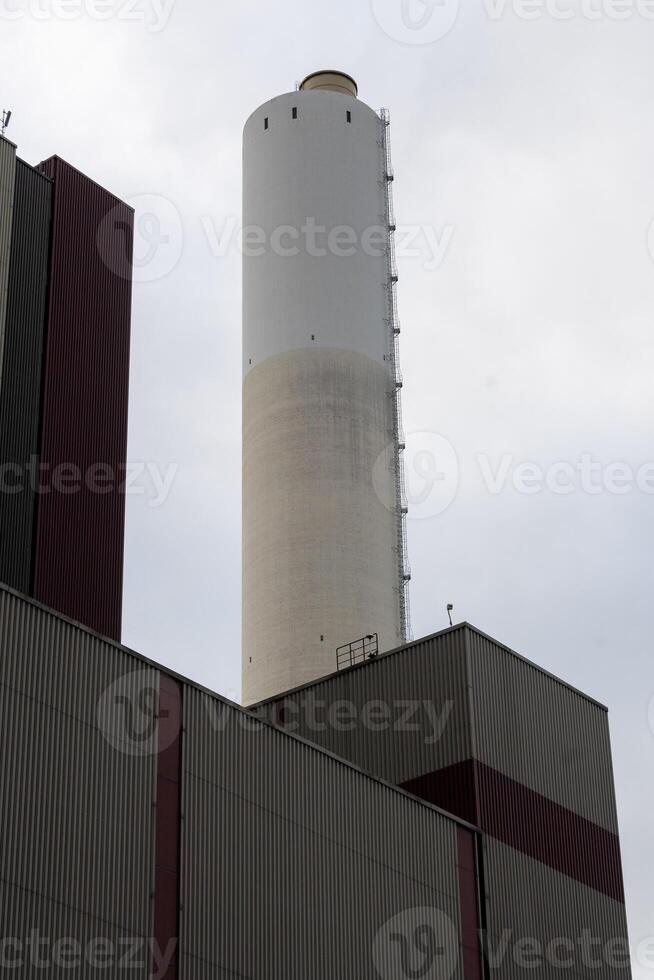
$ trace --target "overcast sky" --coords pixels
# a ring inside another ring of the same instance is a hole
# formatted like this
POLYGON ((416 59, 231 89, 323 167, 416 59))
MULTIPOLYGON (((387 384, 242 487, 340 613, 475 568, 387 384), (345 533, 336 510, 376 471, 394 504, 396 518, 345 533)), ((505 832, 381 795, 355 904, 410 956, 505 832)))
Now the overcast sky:
MULTIPOLYGON (((654 726, 652 632, 652 515, 654 504, 653 440, 654 262, 647 239, 654 212, 654 20, 645 0, 548 0, 548 7, 508 0, 445 0, 435 7, 402 0, 222 3, 211 0, 64 0, 0 0, 2 107, 14 110, 9 135, 32 164, 56 152, 137 207, 137 281, 134 292, 129 455, 177 474, 166 502, 155 508, 153 492, 128 501, 124 634, 126 644, 235 699, 240 694, 240 256, 234 232, 241 212, 241 127, 252 110, 319 67, 340 67, 356 76, 364 102, 391 108, 397 221, 415 230, 418 255, 401 254, 399 292, 410 495, 415 501, 409 529, 414 636, 446 626, 446 603, 454 602, 456 613, 610 706, 632 944, 654 934, 651 870, 654 865, 654 726), (446 479, 424 485, 424 452, 435 450, 446 479), (160 240, 146 212, 158 215, 160 240)), ((635 966, 637 980, 653 974, 635 966)))

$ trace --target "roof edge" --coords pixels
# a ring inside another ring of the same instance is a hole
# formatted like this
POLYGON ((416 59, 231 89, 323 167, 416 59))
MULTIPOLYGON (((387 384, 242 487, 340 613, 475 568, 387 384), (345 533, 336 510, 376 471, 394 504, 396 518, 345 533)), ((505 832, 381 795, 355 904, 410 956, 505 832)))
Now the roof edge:
POLYGON ((55 171, 58 164, 62 164, 107 195, 115 201, 133 213, 135 213, 135 209, 112 191, 102 184, 57 154, 53 154, 40 162, 33 167, 38 172, 42 172, 38 169, 54 162, 55 171))
POLYGON ((285 731, 263 718, 253 717, 250 710, 201 684, 155 661, 120 643, 93 630, 36 600, 18 591, 4 583, 0 582, 0 592, 14 597, 64 623, 130 656, 140 663, 152 668, 164 675, 172 678, 232 708, 249 719, 250 723, 255 722, 284 738, 291 739, 301 744, 312 751, 335 762, 373 782, 437 814, 450 822, 476 833, 481 832, 479 827, 441 808, 362 768, 342 757, 297 734, 285 731))
POLYGON ((538 671, 605 712, 609 712, 608 707, 591 696, 504 644, 467 621, 462 622, 396 647, 378 654, 373 660, 366 661, 329 673, 309 683, 285 691, 273 697, 265 699, 248 706, 247 710, 253 711, 275 703, 302 691, 308 690, 321 684, 354 671, 369 667, 389 657, 405 652, 416 646, 442 637, 460 630, 473 632, 522 662, 538 671))

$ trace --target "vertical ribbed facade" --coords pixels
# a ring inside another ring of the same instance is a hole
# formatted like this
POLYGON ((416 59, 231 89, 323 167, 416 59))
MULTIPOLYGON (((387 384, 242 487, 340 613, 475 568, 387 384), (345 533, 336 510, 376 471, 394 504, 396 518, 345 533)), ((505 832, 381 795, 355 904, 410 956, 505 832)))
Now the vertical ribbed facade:
POLYGON ((466 630, 454 628, 432 639, 417 641, 400 652, 386 655, 352 669, 347 669, 253 709, 257 715, 315 742, 323 747, 396 784, 403 784, 418 776, 461 763, 472 757, 469 697, 465 662, 466 630), (347 705, 351 716, 339 721, 334 705, 347 705))
MULTIPOLYGON (((348 726, 354 716, 366 721, 370 773, 263 720, 0 586, 0 930, 17 945, 3 951, 26 956, 26 939, 36 931, 50 955, 57 940, 74 941, 87 953, 100 938, 113 952, 134 950, 136 961, 113 958, 110 970, 83 968, 79 976, 171 980, 287 980, 380 979, 431 976, 457 980, 576 977, 630 978, 625 908, 604 871, 612 858, 596 824, 586 821, 587 841, 573 839, 582 817, 474 759, 479 830, 378 779, 389 745, 382 706, 395 704, 381 680, 396 684, 399 676, 378 672, 384 661, 402 663, 399 652, 342 676, 369 678, 367 703, 342 688, 331 701, 323 683, 321 703, 330 727, 348 726), (481 970, 480 931, 490 973, 481 970), (589 869, 575 863, 582 854, 589 869)), ((523 698, 581 698, 571 688, 545 693, 551 678, 497 644, 485 648, 489 661, 513 657, 523 698)), ((445 686, 457 656, 468 662, 472 646, 463 627, 421 644, 436 667, 442 653, 445 686)), ((420 734, 437 765, 439 742, 415 715, 404 719, 413 726, 393 763, 405 775, 420 734)), ((434 674, 425 660, 417 665, 423 704, 435 695, 434 674)), ((513 689, 497 713, 516 716, 513 689)), ((414 692, 404 687, 400 701, 404 711, 414 692)), ((496 742, 494 765, 502 765, 502 750, 496 742)), ((532 744, 533 767, 544 766, 532 744)), ((485 728, 479 724, 463 754, 485 728)), ((585 769, 581 756, 570 779, 585 769)), ((528 734, 516 729, 508 744, 528 734)), ((554 796, 567 792, 564 778, 554 796)), ((68 975, 52 968, 44 976, 68 975)))
POLYGON ((52 182, 19 159, 16 163, 13 225, 12 230, 6 320, 4 366, 0 391, 0 460, 4 468, 0 500, 0 580, 29 595, 32 587, 34 536, 38 499, 36 484, 38 473, 42 397, 44 332, 47 306, 52 190, 52 182))
POLYGON ((473 716, 475 720, 475 756, 479 762, 615 835, 618 830, 608 717, 605 709, 589 698, 473 629, 467 631, 473 716))
POLYGON ((487 952, 491 959, 493 980, 513 980, 517 977, 537 977, 543 980, 558 980, 565 976, 579 980, 629 980, 631 973, 626 912, 623 904, 569 877, 557 873, 547 866, 488 836, 484 844, 484 863, 488 895, 487 952), (525 946, 517 946, 523 940, 529 941, 529 952, 524 956, 525 946))
POLYGON ((27 966, 15 975, 146 980, 280 980, 397 980, 414 970, 451 980, 475 980, 476 875, 470 856, 476 830, 304 741, 277 730, 223 699, 159 669, 118 645, 105 640, 0 586, 0 928, 3 939, 15 937, 16 947, 3 947, 4 955, 28 957, 27 940, 34 931, 47 942, 40 949, 50 968, 32 972, 27 966), (82 962, 77 971, 54 968, 53 947, 62 940, 79 945, 82 962), (88 959, 98 940, 104 940, 104 969, 93 967, 88 959))
POLYGON ((40 496, 37 516, 33 592, 35 598, 104 635, 119 640, 121 631, 125 499, 123 489, 126 465, 133 222, 133 210, 56 156, 41 164, 39 170, 53 181, 53 216, 41 429, 40 461, 46 479, 52 481, 56 470, 68 484, 40 496), (76 493, 66 490, 75 481, 80 488, 76 493))
MULTIPOLYGON (((241 712, 202 692, 190 690, 185 700, 183 869, 181 946, 184 950, 182 980, 208 980, 215 977, 250 977, 262 980, 350 977, 376 979, 375 946, 386 925, 409 910, 431 908, 450 929, 441 939, 447 941, 452 980, 464 980, 459 946, 460 922, 456 826, 432 809, 419 805, 336 759, 245 716, 241 712)), ((382 951, 390 960, 394 951, 390 942, 382 951)), ((401 972, 389 969, 388 980, 403 976, 401 972)), ((413 955, 412 932, 405 934, 413 955)))
POLYGON ((5 321, 9 268, 9 260, 13 215, 14 191, 16 159, 16 146, 0 135, 0 385, 1 383, 5 333, 5 321))
MULTIPOLYGON (((154 758, 121 739, 123 728, 110 722, 123 720, 123 704, 137 704, 142 692, 157 689, 158 672, 134 661, 127 652, 1 588, 0 597, 0 933, 3 938, 21 945, 3 948, 7 960, 22 955, 24 970, 14 970, 12 975, 57 977, 71 974, 55 968, 53 946, 57 940, 73 939, 86 950, 95 939, 103 938, 125 953, 128 942, 137 942, 142 961, 145 941, 152 935, 155 775, 154 758), (34 931, 49 944, 36 951, 47 963, 40 971, 33 968, 26 944, 34 931)), ((85 963, 75 975, 89 978, 108 974, 85 963)), ((151 975, 145 966, 123 975, 143 980, 151 975)), ((123 976, 122 971, 111 970, 111 977, 123 976)))
MULTIPOLYGON (((254 707, 253 712, 291 732, 295 732, 480 827, 487 903, 484 915, 496 945, 509 929, 514 940, 532 936, 546 944, 560 936, 575 941, 587 928, 602 945, 627 943, 626 915, 607 712, 604 707, 465 623, 254 707), (534 882, 540 883, 537 901, 532 896, 534 882)), ((510 950, 498 976, 516 976, 516 965, 510 950)), ((573 964, 580 977, 590 976, 577 954, 573 964)), ((543 976, 556 976, 545 962, 543 976)), ((629 976, 629 965, 621 967, 619 976, 629 976)), ((609 969, 597 976, 614 976, 609 969)))
POLYGON ((126 464, 133 229, 133 209, 56 156, 34 168, 15 158, 15 147, 3 139, 0 143, 0 322, 4 359, 0 388, 0 580, 104 635, 119 641, 121 632, 126 464))

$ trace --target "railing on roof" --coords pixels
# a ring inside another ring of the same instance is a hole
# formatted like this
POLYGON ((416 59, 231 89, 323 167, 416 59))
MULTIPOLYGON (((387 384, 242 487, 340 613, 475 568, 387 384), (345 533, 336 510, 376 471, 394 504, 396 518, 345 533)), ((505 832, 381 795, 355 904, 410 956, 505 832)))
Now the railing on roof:
POLYGON ((338 670, 375 658, 379 652, 378 633, 373 633, 337 648, 336 654, 338 670))

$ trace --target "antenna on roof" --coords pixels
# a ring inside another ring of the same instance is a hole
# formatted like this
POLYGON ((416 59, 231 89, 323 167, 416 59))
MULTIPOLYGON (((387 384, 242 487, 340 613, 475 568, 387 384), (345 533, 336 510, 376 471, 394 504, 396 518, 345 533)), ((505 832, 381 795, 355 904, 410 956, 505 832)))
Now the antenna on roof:
POLYGON ((452 616, 451 614, 454 609, 453 603, 452 605, 451 603, 447 605, 447 611, 449 619, 449 623, 451 627, 453 624, 452 620, 452 616))
POLYGON ((12 114, 11 110, 4 110, 2 113, 0 127, 0 135, 4 136, 7 127, 8 127, 12 114))

